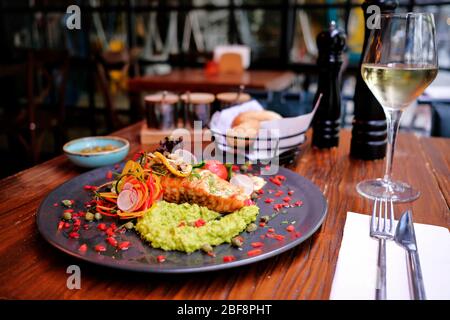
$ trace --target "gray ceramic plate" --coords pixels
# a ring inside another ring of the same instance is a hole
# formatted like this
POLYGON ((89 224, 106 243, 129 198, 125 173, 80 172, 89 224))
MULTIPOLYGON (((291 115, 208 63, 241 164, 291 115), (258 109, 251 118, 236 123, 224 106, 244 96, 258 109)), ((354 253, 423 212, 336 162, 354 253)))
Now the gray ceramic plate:
MULTIPOLYGON (((51 244, 57 248, 75 257, 100 265, 121 269, 143 272, 166 273, 186 273, 218 270, 235 267, 252 263, 275 256, 292 248, 311 236, 321 225, 326 215, 327 209, 327 203, 321 191, 309 180, 285 168, 281 168, 278 174, 286 176, 286 180, 280 188, 271 182, 267 183, 263 189, 265 193, 257 201, 260 211, 259 218, 265 215, 274 216, 265 227, 258 227, 257 231, 252 233, 243 232, 244 244, 243 249, 237 249, 227 244, 223 244, 215 248, 215 258, 199 251, 188 255, 181 252, 165 252, 161 250, 151 248, 148 244, 144 243, 134 231, 128 231, 118 237, 120 241, 128 241, 132 244, 129 249, 124 251, 118 251, 112 246, 105 242, 105 233, 97 229, 98 222, 91 222, 87 231, 82 226, 79 231, 80 237, 76 239, 69 238, 70 228, 57 230, 64 208, 61 204, 61 200, 68 199, 75 200, 74 211, 85 210, 84 204, 90 200, 90 193, 82 188, 86 185, 99 185, 105 182, 107 172, 116 170, 112 167, 104 167, 87 172, 63 184, 51 192, 40 205, 37 214, 37 226, 43 237, 51 244), (299 200, 304 203, 300 206, 295 206, 283 209, 275 214, 274 204, 281 203, 289 190, 293 191, 290 203, 294 203, 299 200), (260 252, 256 255, 249 255, 249 251, 254 250, 251 244, 256 242, 261 242, 260 252), (105 246, 107 250, 99 253, 93 250, 98 243, 105 246), (236 259, 231 262, 224 262, 224 256, 232 256, 236 259), (79 251, 81 244, 87 244, 88 249, 84 252, 79 251), (165 261, 161 263, 156 260, 159 255, 165 256, 165 261), (280 189, 285 193, 277 198, 274 193, 280 189), (265 202, 265 198, 271 198, 275 201, 269 204, 265 202), (286 227, 293 225, 294 230, 289 232, 286 227), (273 228, 275 232, 268 232, 269 228, 273 228), (274 238, 271 234, 281 235, 274 238)), ((120 226, 122 222, 115 218, 107 218, 102 221, 108 225, 113 222, 120 226)), ((271 176, 263 176, 267 179, 271 176)))

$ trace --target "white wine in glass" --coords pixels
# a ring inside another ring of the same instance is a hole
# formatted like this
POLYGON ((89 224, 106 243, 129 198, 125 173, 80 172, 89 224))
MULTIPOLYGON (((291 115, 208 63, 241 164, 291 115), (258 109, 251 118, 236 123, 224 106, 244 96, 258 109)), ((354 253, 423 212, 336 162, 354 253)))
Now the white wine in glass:
POLYGON ((435 42, 435 32, 434 19, 432 13, 413 13, 397 14, 382 14, 378 17, 380 21, 380 29, 372 29, 364 56, 361 71, 362 76, 367 85, 382 106, 386 115, 388 144, 384 177, 360 182, 357 186, 357 191, 362 195, 371 199, 380 199, 387 198, 395 202, 406 202, 416 200, 421 193, 406 183, 392 180, 392 168, 395 144, 402 112, 419 97, 428 86, 436 77, 438 70, 437 54, 435 42))
POLYGON ((369 88, 380 103, 385 108, 402 110, 408 107, 417 97, 421 95, 428 86, 435 78, 437 74, 437 67, 432 65, 419 66, 397 63, 382 65, 368 63, 362 64, 362 76, 369 88))

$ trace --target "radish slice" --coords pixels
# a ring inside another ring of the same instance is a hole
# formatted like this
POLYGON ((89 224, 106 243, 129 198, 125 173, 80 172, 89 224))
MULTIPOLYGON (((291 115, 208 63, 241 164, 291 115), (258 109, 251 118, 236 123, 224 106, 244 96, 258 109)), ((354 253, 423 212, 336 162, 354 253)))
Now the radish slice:
POLYGON ((132 184, 128 182, 124 184, 122 188, 122 191, 127 190, 132 190, 133 188, 133 184, 132 184))
POLYGON ((241 188, 246 195, 250 196, 254 190, 254 185, 253 180, 249 177, 245 175, 241 174, 237 174, 230 179, 231 184, 241 188))
POLYGON ((190 152, 184 149, 178 149, 173 152, 173 153, 182 159, 183 159, 184 162, 188 164, 194 164, 198 163, 197 158, 190 152))
POLYGON ((119 195, 117 199, 117 203, 118 207, 121 211, 127 212, 128 211, 135 206, 138 201, 138 196, 136 191, 134 190, 122 190, 119 195))

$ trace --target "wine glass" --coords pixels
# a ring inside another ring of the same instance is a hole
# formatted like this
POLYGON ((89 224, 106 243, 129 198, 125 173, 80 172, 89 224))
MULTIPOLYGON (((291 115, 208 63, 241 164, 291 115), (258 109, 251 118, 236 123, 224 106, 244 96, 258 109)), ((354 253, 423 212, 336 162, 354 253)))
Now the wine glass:
POLYGON ((360 182, 357 186, 358 193, 370 199, 383 198, 388 198, 395 202, 408 202, 419 198, 420 192, 404 182, 393 181, 391 177, 395 144, 402 112, 417 98, 436 77, 438 70, 437 54, 435 42, 435 27, 433 14, 428 13, 379 14, 380 28, 371 31, 361 68, 362 77, 371 91, 383 107, 386 116, 388 144, 384 177, 360 182))

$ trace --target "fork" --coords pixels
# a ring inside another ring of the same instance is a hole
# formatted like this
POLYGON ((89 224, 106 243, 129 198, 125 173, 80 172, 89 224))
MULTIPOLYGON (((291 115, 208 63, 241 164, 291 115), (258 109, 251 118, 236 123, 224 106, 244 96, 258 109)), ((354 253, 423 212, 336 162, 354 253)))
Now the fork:
POLYGON ((386 300, 386 240, 392 240, 394 236, 394 228, 393 224, 394 216, 394 208, 392 199, 382 198, 375 198, 374 205, 370 225, 370 236, 373 238, 378 239, 379 243, 378 252, 377 275, 377 279, 375 296, 376 300, 386 300), (388 216, 388 210, 389 212, 389 219, 388 216))

